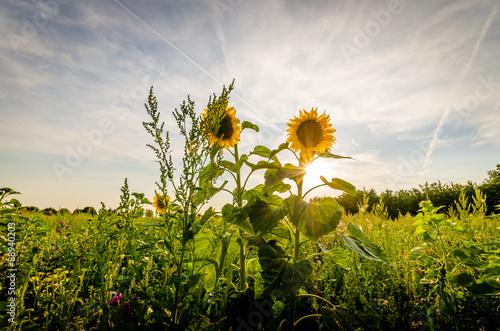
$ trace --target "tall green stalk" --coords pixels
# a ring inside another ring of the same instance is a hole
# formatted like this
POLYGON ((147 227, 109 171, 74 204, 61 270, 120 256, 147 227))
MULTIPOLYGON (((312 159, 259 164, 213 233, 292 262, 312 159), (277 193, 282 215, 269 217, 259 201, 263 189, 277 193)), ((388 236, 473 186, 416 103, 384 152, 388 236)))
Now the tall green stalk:
MULTIPOLYGON (((296 309, 296 298, 298 294, 294 293, 290 295, 290 305, 289 316, 290 322, 289 320, 291 330, 294 330, 295 319, 296 309)), ((300 230, 296 226, 294 236, 294 263, 297 263, 299 261, 300 253, 299 248, 300 250, 300 230)), ((302 200, 303 198, 302 189, 303 191, 303 184, 304 174, 298 180, 297 187, 298 191, 297 192, 299 199, 302 200)), ((304 166, 302 163, 298 166, 304 166)))
MULTIPOLYGON (((245 290, 247 285, 246 262, 246 252, 244 243, 242 239, 242 235, 243 231, 239 229, 240 238, 239 243, 240 247, 239 260, 240 290, 243 291, 245 290)), ((240 170, 236 174, 236 182, 237 190, 235 198, 238 208, 242 208, 242 194, 241 179, 240 170)), ((235 143, 234 148, 234 152, 235 164, 237 164, 239 160, 238 146, 235 143)))

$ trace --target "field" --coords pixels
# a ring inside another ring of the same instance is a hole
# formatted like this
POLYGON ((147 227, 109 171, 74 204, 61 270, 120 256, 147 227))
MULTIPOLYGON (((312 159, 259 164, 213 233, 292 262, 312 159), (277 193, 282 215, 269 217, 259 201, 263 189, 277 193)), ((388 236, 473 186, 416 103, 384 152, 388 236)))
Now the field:
MULTIPOLYGON (((274 149, 259 145, 244 153, 238 150, 241 131, 247 130, 260 131, 256 125, 236 118, 234 107, 227 107, 232 84, 218 97, 212 96, 202 116, 194 111, 194 103, 189 99, 172 113, 185 143, 182 163, 172 160, 169 131, 165 133, 152 88, 145 108, 152 120, 142 124, 154 141, 150 146, 159 164, 159 177, 154 197, 131 192, 126 179, 121 189, 120 204, 115 210, 103 206, 97 213, 92 207, 70 213, 67 209, 38 211, 34 208, 21 206, 13 189, 0 188, 0 218, 2 238, 0 307, 2 311, 0 326, 9 330, 403 330, 500 330, 500 220, 497 201, 492 202, 478 186, 468 185, 446 209, 432 203, 438 196, 449 202, 451 195, 441 185, 426 187, 424 193, 395 195, 390 191, 375 200, 372 192, 363 192, 354 212, 346 211, 338 201, 352 203, 360 191, 343 179, 320 177, 322 183, 305 192, 303 185, 307 167, 320 157, 332 162, 350 158, 329 152, 335 140, 328 115, 304 110, 288 124, 288 140, 274 149), (307 195, 320 186, 346 193, 338 199, 307 195), (209 205, 211 198, 223 190, 231 199, 218 211, 209 205), (417 204, 419 209, 403 215, 401 211, 417 204), (259 183, 250 189, 248 179, 253 176, 259 183), (147 213, 144 207, 152 205, 156 211, 147 213)), ((484 186, 494 197, 500 184, 500 165, 484 186)), ((450 187, 457 192, 460 186, 450 187)))
MULTIPOLYGON (((16 223, 16 324, 7 323, 7 313, 2 313, 2 328, 10 325, 12 329, 73 330, 137 329, 152 330, 165 328, 190 329, 227 329, 232 324, 234 330, 256 329, 260 321, 266 329, 276 329, 288 315, 289 296, 269 298, 262 294, 262 277, 256 248, 248 251, 248 289, 242 294, 237 287, 239 280, 237 247, 229 246, 227 253, 232 259, 219 274, 219 280, 214 279, 216 270, 197 262, 195 256, 207 261, 220 256, 221 247, 232 242, 231 232, 237 232, 235 226, 224 225, 221 218, 212 217, 196 237, 201 246, 189 251, 185 271, 178 278, 175 261, 165 239, 176 235, 163 218, 138 216, 133 210, 136 206, 132 201, 129 212, 102 210, 95 216, 85 214, 44 216, 38 213, 19 215, 3 205, 2 218, 16 223), (173 326, 175 291, 180 286, 177 326, 173 326)), ((379 211, 345 216, 336 231, 317 241, 327 253, 310 258, 314 270, 297 292, 296 320, 308 315, 296 325, 296 329, 383 330, 416 330, 433 329, 495 330, 500 328, 498 313, 500 302, 498 294, 499 244, 500 222, 498 217, 487 217, 483 214, 469 214, 462 218, 445 219, 462 227, 455 231, 446 225, 440 237, 444 252, 435 240, 420 251, 414 249, 423 243, 421 238, 413 236, 415 218, 408 215, 392 221, 379 211), (347 223, 353 223, 365 231, 371 242, 381 248, 392 265, 368 259, 349 250, 339 234, 348 232, 347 223), (448 260, 448 271, 444 272, 444 257, 448 260), (491 290, 497 295, 488 295, 491 290)), ((7 266, 7 254, 2 254, 2 275, 3 283, 1 301, 6 309, 7 266)), ((318 246, 309 241, 304 246, 302 253, 304 257, 318 252, 318 246)))

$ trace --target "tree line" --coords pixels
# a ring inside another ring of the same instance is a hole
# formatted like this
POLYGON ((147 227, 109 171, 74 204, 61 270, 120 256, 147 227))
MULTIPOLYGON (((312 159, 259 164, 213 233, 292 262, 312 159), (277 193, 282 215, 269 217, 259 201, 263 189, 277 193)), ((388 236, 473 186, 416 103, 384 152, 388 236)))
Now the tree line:
POLYGON ((481 184, 477 184, 470 181, 466 184, 446 183, 444 184, 439 181, 432 183, 426 183, 410 190, 401 190, 397 191, 387 190, 378 195, 373 188, 369 190, 357 190, 356 195, 343 194, 335 199, 344 207, 345 211, 354 214, 359 212, 359 208, 366 208, 366 211, 372 211, 378 206, 383 205, 389 217, 393 219, 405 214, 417 215, 419 208, 419 202, 423 200, 430 200, 434 206, 444 206, 440 211, 451 213, 457 210, 461 194, 469 203, 473 203, 478 197, 478 189, 480 195, 485 197, 486 214, 491 214, 498 210, 498 206, 500 203, 500 164, 498 164, 495 170, 488 171, 488 178, 481 184))
MULTIPOLYGON (((434 183, 426 183, 410 190, 401 190, 397 191, 387 190, 378 195, 374 189, 366 190, 357 190, 355 195, 349 195, 345 193, 336 198, 338 202, 348 213, 355 214, 359 212, 360 206, 369 212, 378 206, 383 205, 388 216, 394 219, 401 215, 409 214, 414 215, 418 213, 420 201, 426 200, 430 200, 434 206, 445 206, 441 211, 450 212, 457 209, 456 201, 458 202, 462 193, 469 202, 473 202, 477 195, 476 190, 480 190, 485 196, 486 214, 494 213, 500 203, 500 164, 498 164, 495 170, 487 171, 488 177, 482 184, 477 184, 470 181, 465 184, 447 183, 443 184, 439 181, 434 183)), ((28 206, 21 209, 27 212, 40 212, 45 215, 70 214, 75 215, 80 214, 97 215, 95 208, 88 206, 81 209, 77 208, 72 213, 66 208, 61 208, 57 210, 51 207, 40 210, 40 209, 34 206, 28 206)), ((319 196, 310 200, 312 201, 319 200, 319 196)))

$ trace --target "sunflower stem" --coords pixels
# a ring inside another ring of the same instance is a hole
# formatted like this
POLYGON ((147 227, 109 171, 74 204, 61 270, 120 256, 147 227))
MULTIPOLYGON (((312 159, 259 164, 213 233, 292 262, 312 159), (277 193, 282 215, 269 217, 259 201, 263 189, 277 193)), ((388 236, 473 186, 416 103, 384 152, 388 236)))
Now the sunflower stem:
MULTIPOLYGON (((290 295, 290 305, 289 318, 291 330, 294 330, 295 326, 296 301, 297 295, 295 292, 290 295)), ((294 263, 298 263, 300 255, 299 253, 300 247, 300 231, 297 224, 295 228, 294 239, 294 263)), ((299 199, 303 199, 302 191, 303 189, 303 182, 304 174, 299 179, 297 186, 298 192, 297 192, 299 199)))
MULTIPOLYGON (((240 278, 240 291, 244 291, 247 286, 246 263, 246 254, 245 247, 242 236, 243 232, 240 228, 239 230, 240 238, 239 242, 240 248, 239 256, 240 264, 239 270, 240 278)), ((236 174, 236 194, 235 196, 238 207, 241 208, 242 206, 242 198, 241 179, 240 170, 236 174)), ((234 146, 234 152, 235 162, 236 164, 239 160, 238 146, 236 143, 234 146)))

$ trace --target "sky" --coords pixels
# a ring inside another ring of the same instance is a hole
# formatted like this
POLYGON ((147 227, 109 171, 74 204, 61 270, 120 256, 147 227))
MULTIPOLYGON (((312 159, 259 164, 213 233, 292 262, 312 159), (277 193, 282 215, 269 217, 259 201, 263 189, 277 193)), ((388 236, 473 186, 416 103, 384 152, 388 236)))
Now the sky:
MULTIPOLYGON (((121 189, 126 177, 131 191, 143 193, 152 199, 160 171, 154 153, 145 145, 153 142, 141 124, 149 119, 144 107, 151 85, 157 98, 162 119, 172 138, 174 162, 180 166, 182 141, 171 113, 190 95, 200 114, 207 105, 209 96, 236 80, 229 100, 241 121, 251 121, 260 127, 259 133, 243 132, 239 146, 240 152, 248 152, 258 145, 275 148, 287 139, 286 124, 303 109, 327 113, 336 132, 332 153, 352 157, 356 160, 332 160, 319 164, 324 177, 344 179, 359 188, 373 188, 377 191, 411 189, 427 182, 481 183, 500 161, 500 17, 498 0, 469 1, 404 0, 356 1, 292 1, 220 0, 211 1, 107 0, 3 0, 0 4, 0 187, 10 187, 22 193, 17 198, 25 205, 72 209, 88 206, 117 208, 121 189)), ((230 201, 230 196, 221 194, 209 202, 217 208, 230 201)), ((257 172, 250 178, 250 188, 263 182, 263 172, 257 172)), ((341 192, 321 189, 311 194, 336 196, 341 192)), ((309 174, 308 185, 314 185, 317 177, 309 174)))

